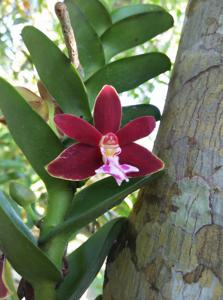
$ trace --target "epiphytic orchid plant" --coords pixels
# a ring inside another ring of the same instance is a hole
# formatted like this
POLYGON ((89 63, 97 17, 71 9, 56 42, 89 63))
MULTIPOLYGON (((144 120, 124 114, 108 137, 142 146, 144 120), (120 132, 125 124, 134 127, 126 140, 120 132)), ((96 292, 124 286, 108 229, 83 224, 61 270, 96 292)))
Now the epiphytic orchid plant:
POLYGON ((66 0, 67 10, 64 3, 57 3, 56 10, 61 22, 69 54, 69 58, 50 40, 39 30, 31 26, 25 27, 21 34, 39 75, 39 96, 24 88, 15 88, 3 79, 0 79, 0 105, 6 125, 18 145, 45 186, 47 194, 45 211, 42 215, 36 212, 39 200, 29 188, 17 182, 10 182, 9 196, 0 192, 0 228, 0 249, 4 253, 0 262, 0 289, 1 297, 13 294, 14 299, 38 300, 79 299, 99 271, 110 249, 126 222, 124 218, 113 219, 95 232, 89 239, 73 252, 66 254, 67 244, 77 233, 111 209, 121 203, 126 196, 158 177, 164 166, 163 161, 135 141, 150 134, 155 127, 155 122, 160 119, 159 109, 149 104, 135 105, 121 108, 118 93, 133 89, 150 79, 170 69, 169 59, 163 53, 150 53, 109 61, 118 53, 141 44, 171 27, 173 23, 172 17, 162 8, 152 5, 134 5, 118 9, 110 14, 99 0, 66 0), (6 259, 17 272, 22 276, 16 296, 13 288, 8 289, 9 271, 6 277, 4 265, 6 259), (85 181, 96 174, 101 174, 97 180, 85 181), (26 214, 26 220, 22 217, 21 208, 26 214))

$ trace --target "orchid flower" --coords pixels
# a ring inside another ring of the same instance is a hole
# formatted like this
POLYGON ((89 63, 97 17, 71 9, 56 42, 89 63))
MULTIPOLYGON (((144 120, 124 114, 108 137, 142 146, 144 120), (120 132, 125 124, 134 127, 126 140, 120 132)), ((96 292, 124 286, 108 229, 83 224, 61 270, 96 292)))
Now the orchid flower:
POLYGON ((72 139, 75 139, 78 143, 70 146, 59 155, 58 157, 48 164, 47 169, 50 175, 67 180, 80 181, 96 174, 107 174, 114 177, 119 186, 123 180, 129 181, 129 177, 144 176, 158 171, 164 168, 164 163, 157 157, 145 148, 133 142, 150 134, 155 127, 155 119, 151 116, 140 117, 133 120, 120 129, 122 113, 120 100, 116 91, 112 86, 106 85, 101 90, 96 99, 94 110, 94 126, 80 118, 69 114, 57 114, 54 119, 55 123, 59 130, 72 139))

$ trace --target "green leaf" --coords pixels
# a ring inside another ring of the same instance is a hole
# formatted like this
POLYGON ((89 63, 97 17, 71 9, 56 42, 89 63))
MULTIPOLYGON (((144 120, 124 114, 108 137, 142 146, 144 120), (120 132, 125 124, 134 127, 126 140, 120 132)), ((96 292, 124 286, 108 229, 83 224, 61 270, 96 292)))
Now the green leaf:
POLYGON ((124 223, 127 219, 121 218, 111 221, 101 228, 82 245, 68 257, 69 272, 62 283, 59 287, 57 293, 57 299, 71 300, 72 299, 80 299, 80 298, 93 280, 99 271, 114 242, 117 238, 124 223))
POLYGON ((110 27, 112 23, 110 14, 109 13, 105 7, 100 1, 96 0, 90 0, 92 1, 86 0, 73 0, 79 7, 83 13, 86 17, 88 21, 94 29, 98 35, 99 36, 108 28, 110 27))
POLYGON ((122 126, 123 126, 132 120, 139 117, 146 116, 153 116, 158 122, 161 118, 161 115, 159 110, 156 106, 149 104, 140 104, 138 105, 124 106, 122 109, 122 126))
POLYGON ((0 248, 7 257, 10 262, 15 270, 27 280, 32 283, 44 281, 53 282, 59 281, 61 276, 59 271, 56 267, 48 258, 37 246, 34 238, 28 229, 23 223, 16 213, 9 204, 8 200, 4 194, 0 191, 0 228, 5 229, 0 231, 0 248))
POLYGON ((139 55, 118 60, 107 65, 96 73, 86 81, 86 84, 89 95, 90 101, 90 106, 93 107, 96 96, 104 85, 107 84, 114 86, 119 93, 133 89, 137 87, 148 80, 155 77, 164 72, 170 69, 171 65, 169 58, 165 55, 161 53, 149 53, 147 54, 139 55))
POLYGON ((165 12, 165 10, 161 7, 157 5, 149 4, 136 4, 134 5, 130 5, 115 9, 112 13, 111 15, 112 21, 113 24, 118 22, 129 17, 134 16, 140 14, 154 12, 165 12))
POLYGON ((108 60, 112 57, 118 53, 141 44, 145 42, 159 34, 167 30, 173 26, 173 17, 160 7, 151 5, 137 5, 135 6, 128 6, 119 10, 115 11, 112 17, 114 24, 108 29, 104 33, 101 38, 104 48, 106 60, 108 60))
POLYGON ((118 186, 114 179, 110 177, 99 181, 85 188, 76 194, 68 216, 64 223, 61 224, 51 231, 49 234, 42 238, 41 242, 44 242, 55 235, 59 233, 64 231, 68 232, 72 231, 73 232, 78 230, 94 220, 101 215, 113 207, 119 204, 126 196, 159 177, 163 172, 163 170, 152 175, 141 178, 132 178, 129 182, 125 182, 120 186, 118 186))
POLYGON ((23 29, 22 34, 23 39, 31 55, 32 60, 42 81, 51 95, 53 96, 61 108, 66 113, 72 113, 78 116, 84 116, 89 119, 90 115, 88 100, 85 88, 77 72, 69 60, 60 50, 57 46, 40 31, 34 27, 28 26, 23 29))
POLYGON ((66 4, 69 12, 72 27, 74 31, 76 40, 77 40, 77 44, 80 62, 83 68, 84 72, 84 78, 88 78, 105 64, 104 51, 100 40, 97 34, 86 18, 81 10, 74 0, 66 0, 66 4))
POLYGON ((48 174, 45 170, 45 165, 55 158, 63 149, 63 147, 60 141, 51 129, 37 113, 30 107, 19 93, 7 82, 4 79, 0 78, 0 107, 7 121, 8 127, 16 143, 21 149, 35 170, 45 183, 48 186, 54 186, 62 183, 63 181, 54 178, 48 175, 48 174))

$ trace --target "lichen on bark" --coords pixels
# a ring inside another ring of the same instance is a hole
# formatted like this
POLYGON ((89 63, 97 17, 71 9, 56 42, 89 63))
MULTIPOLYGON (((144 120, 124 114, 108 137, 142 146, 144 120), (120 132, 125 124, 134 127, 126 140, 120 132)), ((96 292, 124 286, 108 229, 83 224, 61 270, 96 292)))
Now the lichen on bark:
POLYGON ((223 119, 223 2, 218 0, 191 0, 188 5, 185 22, 177 57, 169 89, 163 116, 154 151, 168 164, 166 174, 154 184, 145 188, 140 192, 138 201, 130 217, 131 231, 135 234, 123 233, 122 241, 112 251, 112 259, 108 260, 106 271, 103 299, 108 300, 143 300, 158 299, 177 300, 223 300, 223 294, 223 119))

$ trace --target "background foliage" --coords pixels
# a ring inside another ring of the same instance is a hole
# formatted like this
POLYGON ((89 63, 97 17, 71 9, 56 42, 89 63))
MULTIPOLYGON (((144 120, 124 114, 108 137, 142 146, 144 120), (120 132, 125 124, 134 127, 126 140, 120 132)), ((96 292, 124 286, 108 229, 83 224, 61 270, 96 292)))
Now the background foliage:
MULTIPOLYGON (((27 51, 21 39, 20 34, 21 30, 25 25, 32 24, 44 32, 64 51, 65 47, 59 23, 54 12, 54 1, 53 1, 3 0, 0 6, 0 75, 12 82, 16 82, 17 86, 25 86, 37 93, 37 76, 27 51)), ((0 123, 0 185, 1 189, 8 191, 9 180, 16 180, 30 187, 37 195, 42 197, 38 208, 40 213, 44 212, 45 200, 45 191, 43 185, 26 160, 12 139, 5 125, 0 123)), ((165 53, 174 61, 182 24, 183 14, 185 10, 186 0, 153 0, 149 1, 129 0, 102 0, 110 11, 126 4, 151 3, 162 6, 168 10, 173 16, 175 20, 175 25, 173 29, 132 50, 129 50, 116 56, 115 59, 135 54, 139 54, 158 50, 165 53)), ((169 79, 170 73, 166 73, 157 78, 142 85, 134 91, 124 93, 123 98, 123 103, 125 103, 126 96, 131 100, 131 104, 136 103, 148 103, 156 97, 162 97, 156 91, 157 89, 165 91, 169 79)), ((117 216, 128 216, 129 213, 136 199, 137 191, 131 195, 121 205, 108 212, 101 217, 94 223, 84 229, 83 234, 78 236, 82 241, 101 225, 117 216)), ((102 276, 100 273, 94 284, 94 289, 101 285, 102 276)), ((26 217, 25 211, 21 211, 25 219, 26 217)), ((160 99, 155 99, 156 105, 160 99)), ((165 100, 161 99, 161 103, 165 100)))

